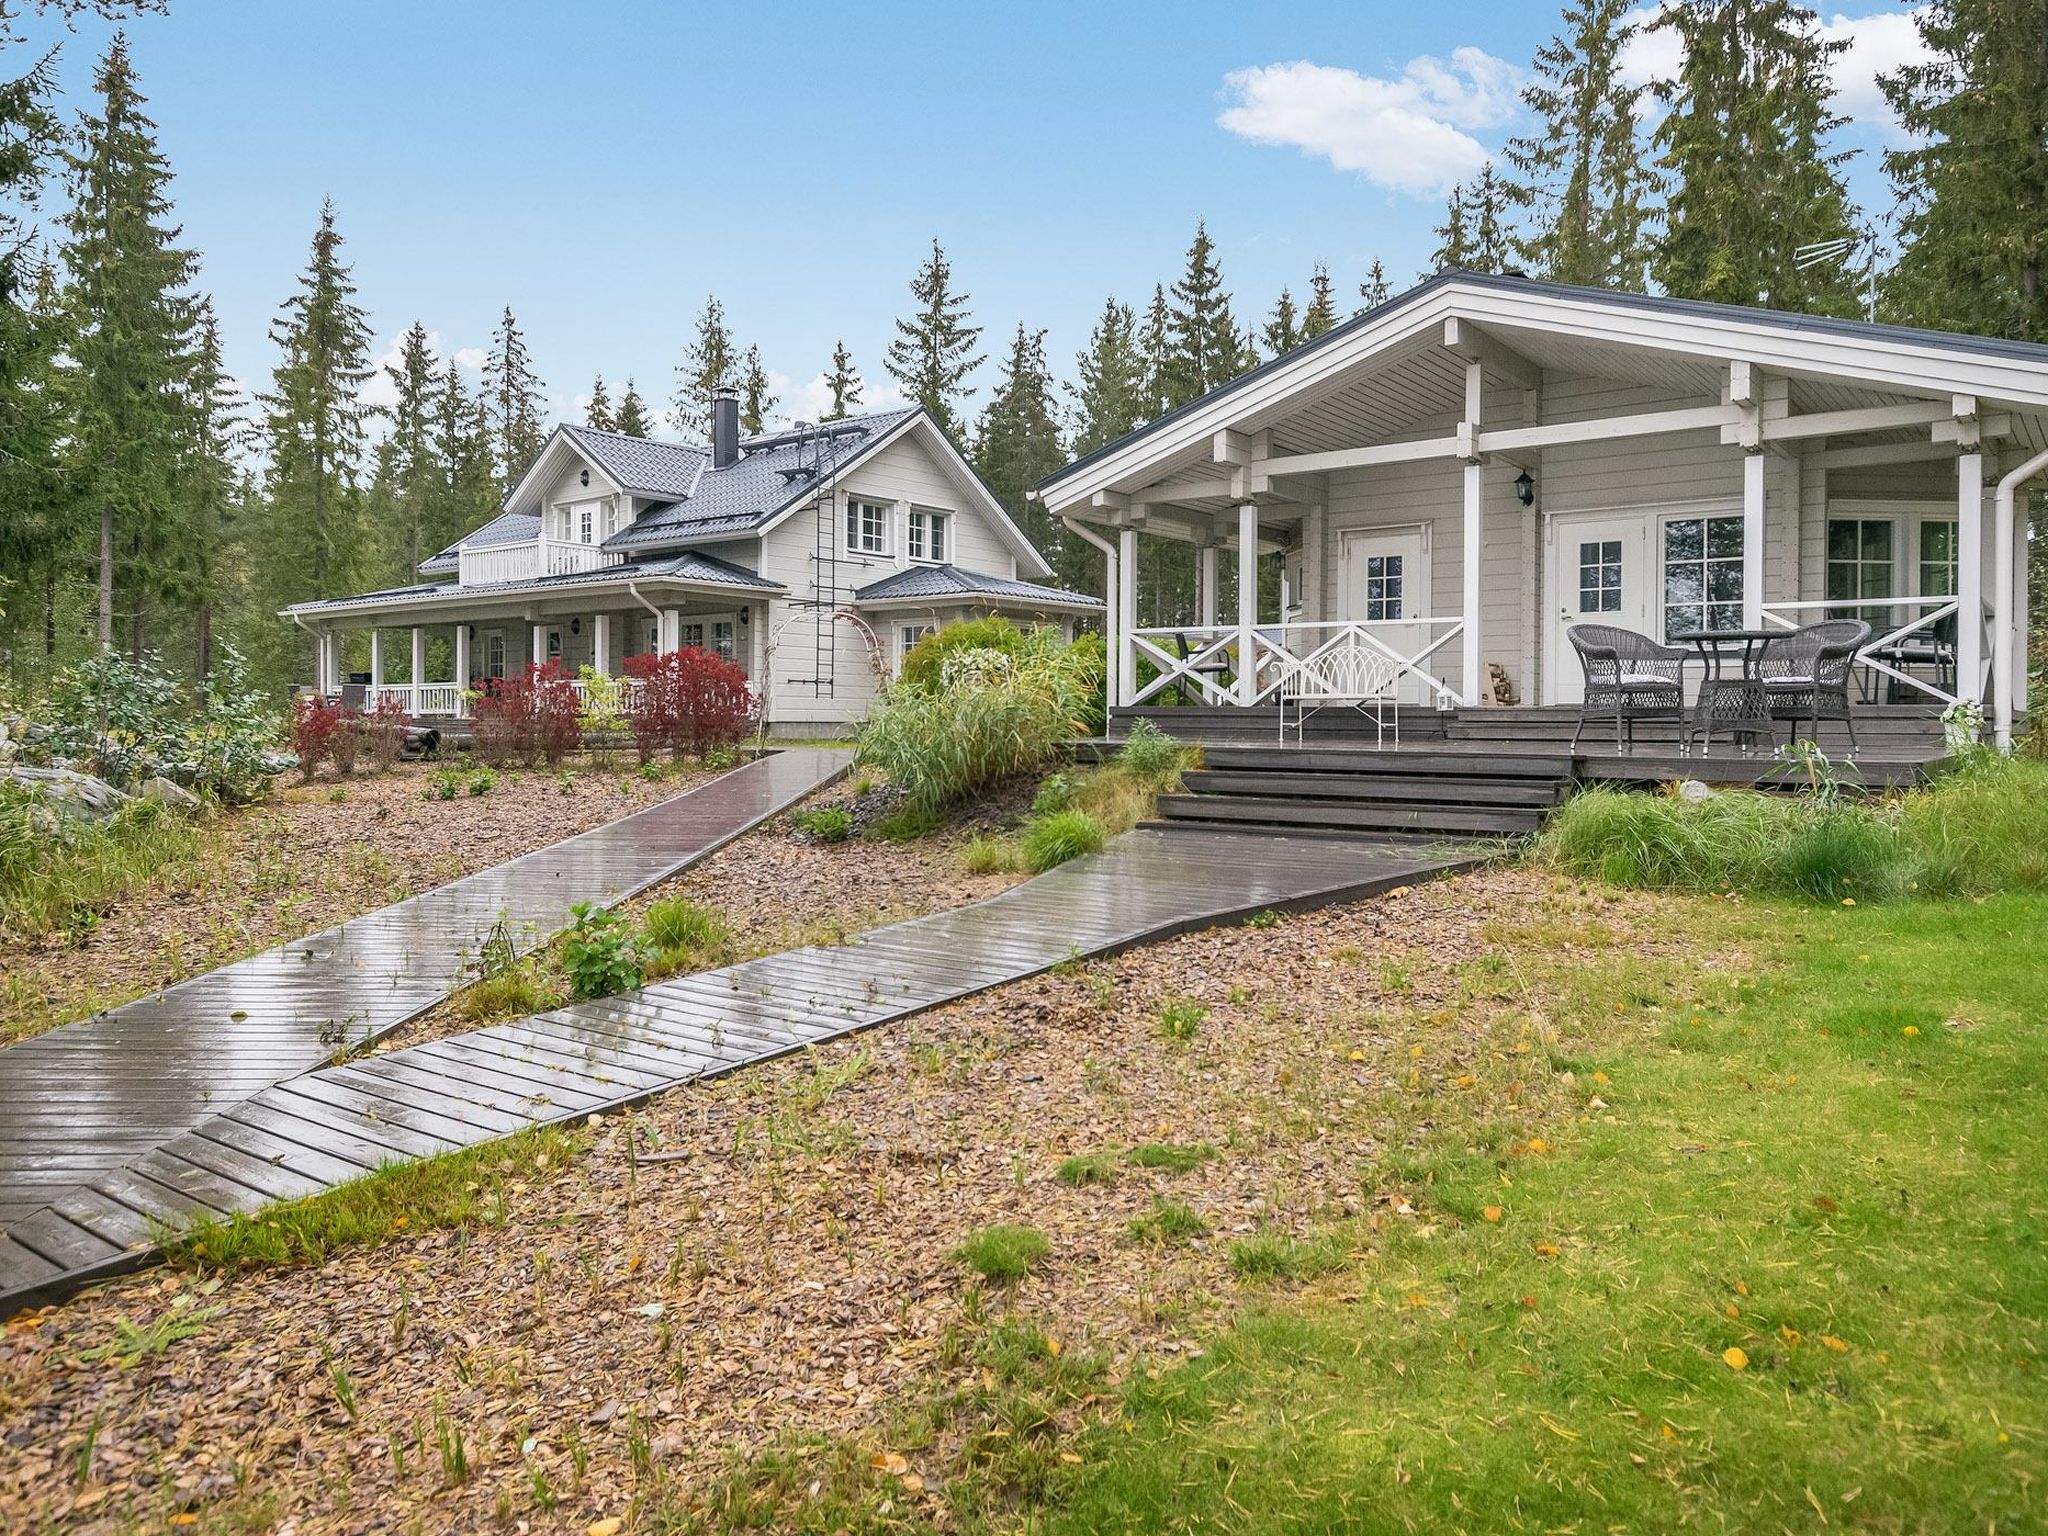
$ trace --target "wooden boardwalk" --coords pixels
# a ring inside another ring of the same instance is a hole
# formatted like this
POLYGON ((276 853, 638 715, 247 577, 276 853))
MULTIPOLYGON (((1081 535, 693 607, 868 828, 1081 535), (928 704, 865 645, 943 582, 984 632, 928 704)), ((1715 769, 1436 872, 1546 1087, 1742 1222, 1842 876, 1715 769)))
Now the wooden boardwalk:
POLYGON ((852 759, 846 750, 804 748, 776 752, 631 816, 95 1016, 0 1049, 0 1231, 47 1226, 49 1207, 231 1106, 331 1059, 341 1047, 378 1038, 445 998, 500 917, 529 944, 566 925, 576 902, 616 900, 670 875, 843 773, 852 759))
POLYGON ((680 1084, 743 1067, 1085 957, 1269 909, 1298 909, 1374 893, 1476 863, 1488 849, 1219 831, 1137 830, 1092 855, 971 906, 875 930, 844 945, 807 948, 675 979, 647 989, 316 1070, 255 1090, 243 1101, 100 1172, 0 1235, 0 1316, 147 1262, 162 1230, 316 1192, 383 1166, 482 1142, 524 1128, 617 1108, 680 1084))

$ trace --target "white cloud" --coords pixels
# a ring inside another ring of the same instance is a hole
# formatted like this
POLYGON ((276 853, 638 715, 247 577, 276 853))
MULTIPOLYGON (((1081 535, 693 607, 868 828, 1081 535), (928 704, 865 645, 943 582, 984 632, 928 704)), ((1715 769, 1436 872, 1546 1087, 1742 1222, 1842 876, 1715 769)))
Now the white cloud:
POLYGON ((488 358, 484 349, 472 346, 456 349, 452 355, 453 361, 465 369, 479 372, 488 358))
POLYGON ((1388 189, 1418 196, 1435 196, 1478 170, 1492 157, 1471 131, 1499 126, 1515 116, 1521 74, 1516 68, 1474 46, 1456 48, 1448 62, 1427 55, 1409 61, 1398 80, 1366 76, 1352 70, 1299 61, 1234 70, 1225 80, 1226 107, 1217 120, 1225 130, 1257 144, 1290 145, 1388 189))
MULTIPOLYGON (((1876 82, 1880 75, 1891 74, 1905 64, 1927 62, 1932 56, 1917 28, 1918 9, 1857 16, 1835 13, 1819 28, 1824 39, 1849 45, 1831 60, 1830 82, 1835 92, 1833 109, 1860 125, 1894 137, 1902 130, 1876 82)), ((1632 10, 1628 18, 1638 29, 1619 54, 1617 70, 1626 83, 1641 85, 1676 77, 1683 59, 1681 43, 1675 29, 1647 30, 1665 7, 1664 0, 1632 10)))
MULTIPOLYGON (((774 415, 777 424, 785 426, 798 420, 816 422, 831 410, 831 391, 827 375, 822 371, 800 385, 786 376, 770 371, 771 388, 782 399, 774 415)), ((863 413, 897 409, 909 403, 893 379, 879 384, 863 379, 863 397, 856 410, 863 413)))
MULTIPOLYGON (((364 403, 378 409, 389 409, 397 403, 397 388, 388 370, 401 366, 405 334, 401 332, 393 336, 385 348, 371 359, 372 375, 364 384, 359 394, 364 403)), ((429 331, 428 336, 429 353, 438 361, 442 354, 442 340, 438 331, 429 331)))

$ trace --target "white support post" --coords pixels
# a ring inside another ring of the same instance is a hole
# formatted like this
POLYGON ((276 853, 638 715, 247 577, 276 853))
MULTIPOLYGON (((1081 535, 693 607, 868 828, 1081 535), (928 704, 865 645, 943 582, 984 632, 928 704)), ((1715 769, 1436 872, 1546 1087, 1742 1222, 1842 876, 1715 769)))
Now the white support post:
POLYGON ((660 611, 658 652, 662 654, 668 654, 679 649, 680 629, 680 617, 678 609, 665 608, 660 611))
MULTIPOLYGON (((380 689, 385 682, 381 630, 373 626, 370 630, 370 668, 371 686, 373 690, 380 689)), ((371 701, 373 707, 375 702, 374 697, 371 701)))
POLYGON ((1303 563, 1303 578, 1305 590, 1301 597, 1304 618, 1309 622, 1326 622, 1330 616, 1326 609, 1326 566, 1325 562, 1326 518, 1323 503, 1310 504, 1303 523, 1304 554, 1303 563))
POLYGON ((1202 545, 1198 552, 1198 623, 1205 628, 1213 627, 1217 620, 1218 592, 1218 551, 1213 541, 1202 545))
POLYGON ((321 630, 314 633, 314 670, 312 684, 314 692, 323 698, 334 690, 332 636, 331 631, 321 630))
POLYGON ((1463 509, 1461 675, 1462 703, 1476 708, 1484 699, 1480 611, 1483 587, 1484 502, 1484 468, 1477 455, 1476 441, 1483 414, 1483 366, 1475 359, 1465 365, 1465 415, 1457 434, 1467 447, 1463 472, 1463 509))
POLYGON ((1137 627, 1137 607, 1136 586, 1138 529, 1127 524, 1118 531, 1117 590, 1115 600, 1117 612, 1116 698, 1119 707, 1128 707, 1137 691, 1136 654, 1131 632, 1137 627))
POLYGON ((546 631, 543 625, 536 623, 532 626, 530 660, 535 665, 542 665, 547 661, 546 646, 546 631))
POLYGON ((1766 460, 1761 449, 1745 453, 1743 474, 1743 627, 1757 630, 1762 624, 1766 538, 1765 510, 1766 460))
POLYGON ((425 633, 420 626, 414 625, 410 632, 410 664, 409 681, 414 693, 414 711, 418 709, 418 690, 425 681, 425 633))
POLYGON ((592 628, 594 659, 594 671, 602 677, 610 674, 611 616, 605 612, 593 615, 592 628))
POLYGON ((1983 457, 1980 448, 1958 454, 1957 598, 1958 606, 1956 661, 1957 698, 1980 705, 1984 702, 1982 640, 1984 625, 1983 457))
MULTIPOLYGON (((470 688, 470 626, 466 623, 458 623, 454 626, 453 681, 459 693, 470 688)), ((458 714, 464 709, 458 695, 458 714)))
POLYGON ((1257 504, 1245 502, 1238 507, 1238 702, 1247 708, 1255 702, 1258 687, 1254 635, 1257 622, 1258 576, 1257 569, 1259 524, 1257 504))

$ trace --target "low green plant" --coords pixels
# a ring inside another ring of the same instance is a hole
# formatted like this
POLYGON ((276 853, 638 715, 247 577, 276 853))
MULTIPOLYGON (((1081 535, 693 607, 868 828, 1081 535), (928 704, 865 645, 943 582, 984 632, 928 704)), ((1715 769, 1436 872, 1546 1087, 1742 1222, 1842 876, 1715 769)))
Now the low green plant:
POLYGON ((1020 836, 1020 850, 1024 866, 1033 873, 1041 873, 1078 857, 1099 851, 1108 838, 1102 824, 1086 811, 1071 809, 1036 818, 1026 824, 1020 836))
POLYGON ((574 794, 577 782, 577 776, 573 770, 565 768, 558 771, 556 775, 557 791, 566 796, 574 794))
POLYGON ((1031 811, 1034 816, 1046 816, 1069 808, 1074 804, 1078 791, 1078 784, 1073 774, 1061 770, 1052 774, 1042 781, 1033 798, 1031 811))
POLYGON ((730 931, 724 918, 715 910, 679 896, 660 899, 650 904, 643 915, 642 928, 647 940, 665 957, 686 956, 698 958, 723 954, 730 945, 730 931))
POLYGON ((1126 1161, 1133 1167, 1176 1173, 1192 1171, 1216 1156, 1215 1149, 1207 1145, 1148 1144, 1133 1148, 1127 1155, 1126 1161))
POLYGON ((646 965, 625 918, 615 911, 592 902, 580 902, 572 906, 573 921, 562 943, 563 966, 575 997, 584 999, 602 997, 643 985, 646 965))
POLYGON ((966 872, 972 874, 988 874, 1012 872, 1022 867, 1022 855, 1014 842, 1008 839, 977 834, 961 850, 961 863, 966 872))
POLYGON ((326 799, 331 803, 346 803, 351 797, 347 785, 336 785, 327 792, 326 799))
POLYGON ((1126 1223, 1126 1233, 1132 1240, 1157 1246, 1171 1246, 1183 1244, 1208 1232, 1208 1224, 1184 1201, 1155 1197, 1150 1210, 1126 1223))
POLYGON ((559 983, 540 974, 530 962, 524 962, 476 981, 454 994, 450 1001, 457 1015, 467 1022, 477 1024, 531 1017, 560 1006, 564 999, 559 983))
POLYGON ((1176 777, 1183 768, 1188 750, 1183 743, 1164 732, 1152 720, 1141 718, 1133 723, 1114 759, 1116 765, 1146 778, 1162 781, 1176 777))
POLYGON ((822 843, 843 843, 851 836, 854 826, 853 815, 843 806, 827 805, 796 811, 792 816, 792 821, 798 829, 814 841, 822 843))
POLYGON ((1044 1233, 1035 1228, 1018 1224, 997 1223, 969 1232, 952 1256, 991 1284, 1014 1285, 1050 1254, 1050 1243, 1044 1233))
POLYGON ((664 776, 666 771, 663 763, 657 760, 651 760, 641 764, 637 770, 637 777, 646 782, 659 782, 664 776))
POLYGON ((1073 1155, 1062 1160, 1056 1169, 1056 1176, 1060 1182, 1075 1187, 1114 1182, 1119 1172, 1118 1162, 1114 1153, 1104 1150, 1088 1154, 1073 1155))
POLYGON ((60 931, 87 932, 98 916, 159 878, 182 868, 196 868, 203 849, 198 829, 189 817, 152 799, 134 799, 101 821, 61 813, 26 785, 0 782, 0 933, 30 938, 60 931))
POLYGON ((878 820, 871 828, 871 834, 885 842, 904 843, 917 841, 936 832, 944 825, 945 817, 939 810, 907 805, 878 820))
POLYGON ((124 1316, 113 1319, 113 1337, 104 1344, 81 1351, 79 1358, 89 1362, 109 1361, 130 1368, 144 1360, 165 1353, 172 1345, 203 1333, 205 1324, 226 1311, 225 1305, 199 1306, 191 1292, 173 1297, 164 1311, 152 1322, 141 1325, 124 1316))
POLYGON ((1289 1281, 1307 1279, 1335 1268, 1343 1262, 1344 1246, 1332 1235, 1303 1240, 1287 1233, 1268 1231, 1232 1242, 1230 1249, 1231 1270, 1241 1279, 1252 1281, 1289 1281))
POLYGON ((745 756, 738 747, 730 745, 717 745, 704 750, 700 760, 704 768, 715 773, 722 773, 740 765, 745 756))
POLYGON ((429 800, 451 801, 457 798, 463 786, 463 776, 455 770, 443 768, 430 775, 427 787, 422 797, 429 800))
POLYGON ((494 770, 487 766, 478 766, 470 771, 466 780, 467 792, 473 797, 482 797, 488 795, 497 785, 497 775, 494 770))
POLYGON ((1159 1007, 1155 1021, 1156 1032, 1164 1038, 1183 1042, 1193 1039, 1208 1014, 1207 1008, 1193 999, 1170 999, 1159 1007))

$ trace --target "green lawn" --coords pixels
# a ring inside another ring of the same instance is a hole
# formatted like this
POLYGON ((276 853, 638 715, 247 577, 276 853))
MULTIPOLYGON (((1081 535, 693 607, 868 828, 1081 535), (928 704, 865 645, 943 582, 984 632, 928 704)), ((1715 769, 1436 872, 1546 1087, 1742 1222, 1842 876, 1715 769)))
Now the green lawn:
MULTIPOLYGON (((1350 1258, 1303 1290, 1273 1292, 1193 1362, 1129 1385, 1017 1515, 1033 1530, 2013 1532, 2048 1529, 2048 1104, 2048 900, 2008 897, 1886 907, 1748 907, 1707 899, 1673 900, 1673 917, 1700 924, 1702 955, 1750 950, 1759 963, 1737 975, 1663 958, 1562 959, 1535 933, 1503 936, 1505 985, 1535 1010, 1533 1058, 1504 1049, 1407 1115, 1415 1151, 1396 1171, 1420 1218, 1384 1220, 1347 1233, 1350 1258), (1516 1135, 1512 1080, 1539 1077, 1544 1050, 1571 1083, 1516 1135)), ((986 1518, 1003 1500, 969 1479, 953 1502, 986 1518)))

